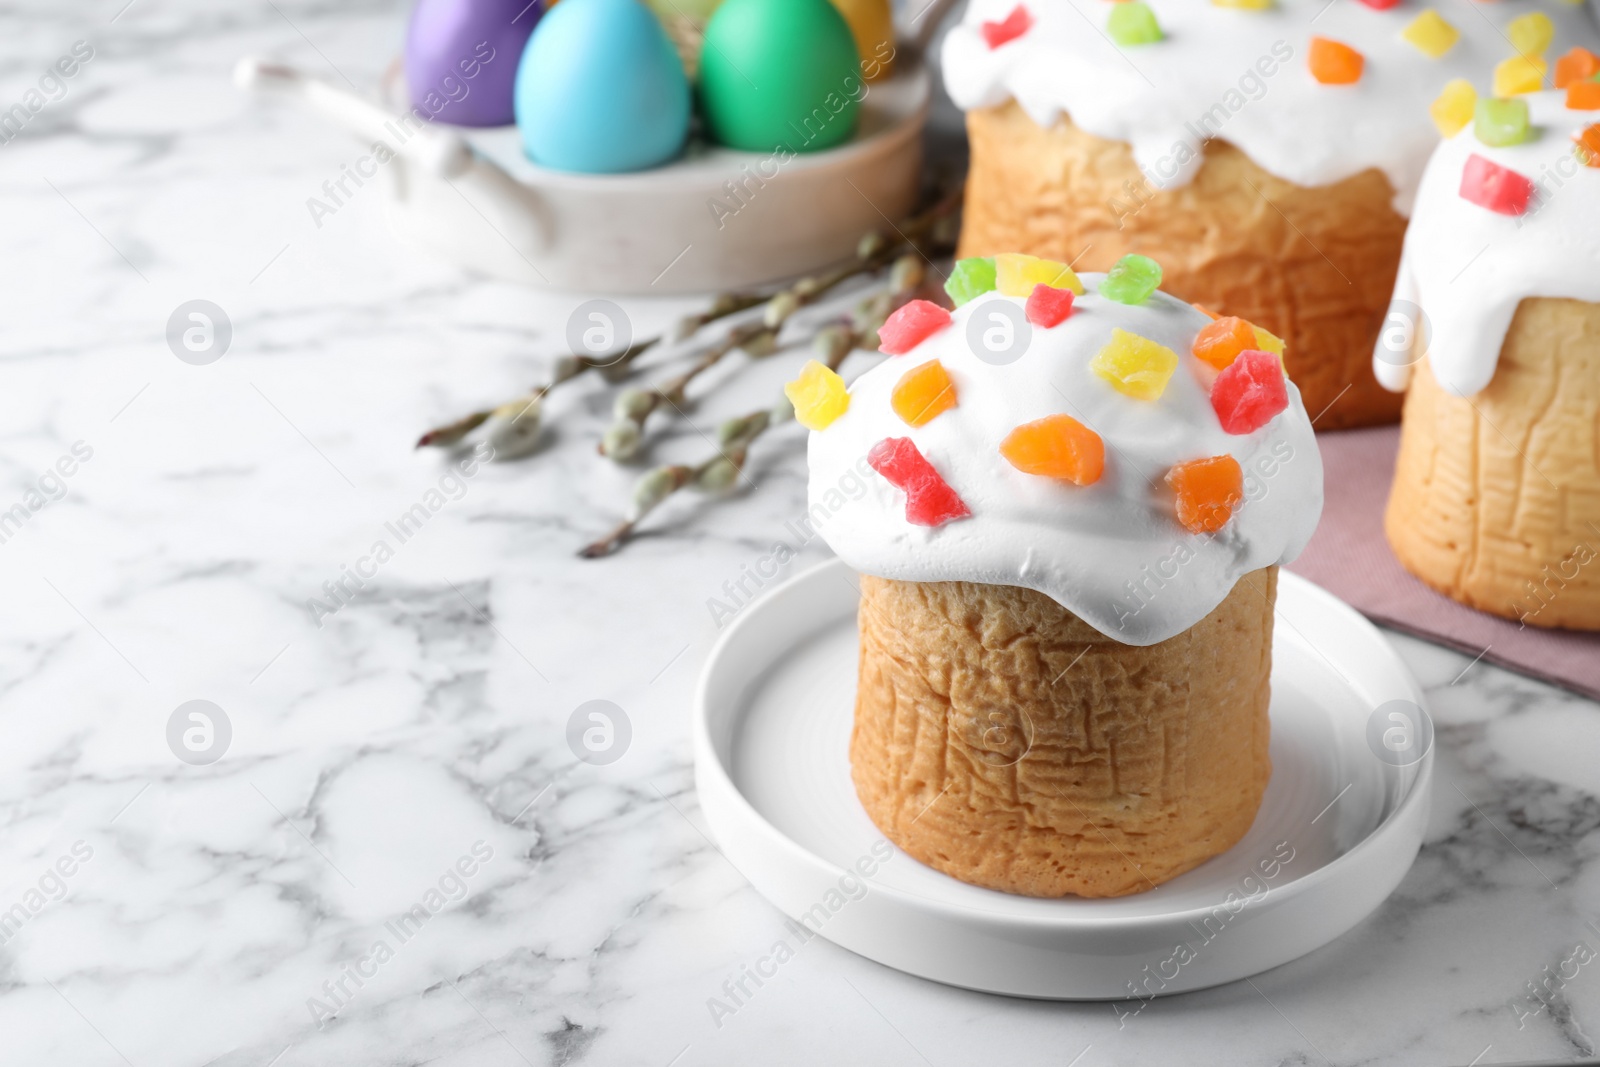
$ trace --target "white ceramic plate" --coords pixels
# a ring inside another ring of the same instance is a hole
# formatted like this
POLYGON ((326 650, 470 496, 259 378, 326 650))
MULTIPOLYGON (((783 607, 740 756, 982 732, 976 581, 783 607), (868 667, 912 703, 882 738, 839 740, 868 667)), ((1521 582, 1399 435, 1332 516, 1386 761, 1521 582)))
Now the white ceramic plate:
POLYGON ((890 967, 952 985, 1020 996, 1071 999, 1146 997, 1197 989, 1249 976, 1299 957, 1335 939, 1375 909, 1397 885, 1415 858, 1427 819, 1433 754, 1403 769, 1380 760, 1367 743, 1368 724, 1378 706, 1393 699, 1423 704, 1422 692, 1375 627, 1333 596, 1285 571, 1280 577, 1271 700, 1273 774, 1261 811, 1246 837, 1230 851, 1147 893, 1110 900, 1024 898, 966 885, 920 864, 885 842, 855 798, 847 757, 857 671, 856 590, 854 574, 835 560, 806 571, 745 609, 718 641, 704 669, 694 707, 696 776, 701 806, 723 852, 777 908, 833 942, 890 967))

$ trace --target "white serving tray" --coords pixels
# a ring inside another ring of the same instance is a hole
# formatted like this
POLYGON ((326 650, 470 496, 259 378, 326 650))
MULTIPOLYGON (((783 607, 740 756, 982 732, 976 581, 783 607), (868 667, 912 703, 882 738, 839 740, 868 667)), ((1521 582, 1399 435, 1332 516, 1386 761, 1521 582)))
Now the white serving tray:
POLYGON ((926 68, 907 52, 892 78, 869 87, 859 110, 859 128, 853 140, 836 148, 787 158, 701 145, 667 166, 618 176, 573 174, 540 168, 526 158, 515 126, 480 129, 428 124, 414 133, 398 125, 399 106, 385 107, 281 64, 250 58, 240 60, 234 77, 241 87, 287 91, 371 144, 382 141, 396 156, 381 167, 388 221, 403 241, 478 273, 549 289, 616 294, 708 292, 748 287, 796 276, 850 258, 863 234, 886 227, 912 210, 918 189, 922 130, 929 106, 931 82, 926 68))
POLYGON ((1260 813, 1244 839, 1230 851, 1147 893, 1109 900, 1024 898, 966 885, 920 864, 885 842, 855 798, 847 757, 857 671, 856 577, 836 560, 804 572, 745 609, 718 641, 704 669, 693 710, 696 778, 701 807, 724 853, 777 908, 842 946, 895 969, 952 985, 1019 996, 1061 999, 1123 999, 1195 990, 1249 976, 1307 954, 1343 934, 1376 908, 1400 882, 1419 849, 1429 810, 1432 752, 1406 768, 1380 761, 1366 740, 1373 711, 1391 699, 1423 704, 1422 692, 1380 632, 1331 594, 1285 571, 1280 576, 1271 702, 1273 775, 1260 813), (862 894, 846 875, 864 856, 873 872, 862 894))

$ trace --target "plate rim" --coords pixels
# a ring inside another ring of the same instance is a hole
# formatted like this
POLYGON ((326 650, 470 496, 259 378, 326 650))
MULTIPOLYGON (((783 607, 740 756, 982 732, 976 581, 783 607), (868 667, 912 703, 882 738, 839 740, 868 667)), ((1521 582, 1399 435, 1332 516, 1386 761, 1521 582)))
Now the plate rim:
MULTIPOLYGON (((772 600, 804 582, 817 580, 831 570, 851 573, 845 562, 834 556, 802 570, 765 592, 734 620, 714 643, 697 677, 692 706, 695 772, 712 775, 723 794, 734 798, 742 817, 758 826, 766 836, 800 858, 840 877, 850 872, 806 847, 776 826, 753 805, 723 764, 709 733, 708 692, 714 670, 730 644, 772 600)), ((1016 915, 982 905, 951 902, 928 897, 888 884, 873 882, 872 890, 895 902, 945 920, 963 923, 976 921, 1018 924, 1052 932, 1114 932, 1121 928, 1144 929, 1154 922, 1181 922, 1211 914, 1216 904, 1146 915, 1016 915)), ((1356 844, 1312 872, 1244 904, 1243 910, 1261 910, 1270 903, 1276 907, 1323 888, 1343 867, 1355 865, 1363 854, 1382 848, 1385 838, 1396 836, 1430 801, 1435 745, 1431 745, 1417 764, 1405 793, 1389 813, 1356 844)), ((1410 692, 1410 698, 1428 715, 1425 692, 1380 630, 1367 618, 1326 589, 1290 571, 1281 570, 1278 580, 1317 600, 1383 646, 1410 692)), ((1098 898, 1067 897, 1059 899, 1081 904, 1098 898)), ((1047 904, 1056 899, 1006 895, 1047 904)), ((712 834, 721 838, 712 819, 712 834)), ((741 874, 749 875, 735 862, 741 874)))

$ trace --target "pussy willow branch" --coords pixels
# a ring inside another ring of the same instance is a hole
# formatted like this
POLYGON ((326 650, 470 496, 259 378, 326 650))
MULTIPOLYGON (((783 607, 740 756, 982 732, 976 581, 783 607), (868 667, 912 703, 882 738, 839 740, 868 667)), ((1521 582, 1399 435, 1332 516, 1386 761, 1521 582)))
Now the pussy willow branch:
MULTIPOLYGON (((742 474, 750 444, 773 425, 793 415, 785 400, 775 409, 760 409, 725 421, 720 428, 718 452, 695 466, 673 465, 654 468, 641 477, 634 489, 632 514, 606 535, 582 548, 577 555, 583 558, 600 558, 617 550, 632 536, 639 523, 652 511, 674 493, 690 485, 712 492, 723 492, 731 488, 742 474)), ((850 325, 820 328, 813 340, 821 355, 824 337, 829 337, 838 354, 826 353, 823 361, 834 371, 863 336, 850 325)))
POLYGON ((700 375, 714 367, 732 351, 741 350, 752 356, 763 357, 776 351, 778 330, 763 320, 736 326, 722 338, 705 348, 699 357, 686 369, 660 385, 643 390, 629 389, 618 395, 614 407, 614 422, 605 432, 597 446, 599 453, 622 463, 636 455, 642 442, 642 432, 646 419, 663 404, 679 411, 685 403, 688 386, 700 375))
MULTIPOLYGON (((787 308, 776 326, 801 306, 812 302, 851 278, 882 269, 901 253, 918 250, 918 242, 949 224, 961 202, 964 183, 956 183, 927 209, 888 231, 874 231, 861 238, 854 260, 819 275, 803 278, 770 297, 740 292, 720 293, 705 310, 683 319, 676 328, 677 338, 687 337, 714 322, 766 302, 770 317, 775 307, 787 308)), ((598 356, 570 355, 557 361, 549 381, 508 404, 537 405, 553 388, 597 368, 609 380, 621 380, 639 357, 666 341, 670 335, 664 334, 636 341, 620 353, 598 356)), ((507 405, 477 411, 423 433, 414 447, 447 447, 458 443, 507 405)))
MULTIPOLYGON (((601 558, 617 550, 632 536, 641 520, 680 489, 692 486, 712 494, 729 491, 742 475, 751 444, 771 428, 794 415, 786 397, 776 407, 757 410, 725 421, 719 428, 719 451, 695 466, 677 465, 657 467, 643 475, 634 489, 632 514, 610 532, 578 551, 581 558, 601 558)), ((888 289, 871 295, 862 301, 853 319, 822 326, 813 336, 813 347, 821 363, 834 372, 856 348, 877 348, 877 331, 892 311, 915 296, 926 279, 920 255, 907 254, 895 263, 888 289)))

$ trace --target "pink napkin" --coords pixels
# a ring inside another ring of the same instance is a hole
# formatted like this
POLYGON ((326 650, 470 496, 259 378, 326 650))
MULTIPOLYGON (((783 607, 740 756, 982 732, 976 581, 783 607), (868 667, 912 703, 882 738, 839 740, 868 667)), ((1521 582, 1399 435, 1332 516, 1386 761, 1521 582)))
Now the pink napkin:
POLYGON ((1431 590, 1403 569, 1393 555, 1383 533, 1383 514, 1392 479, 1399 436, 1398 426, 1318 434, 1325 470, 1326 500, 1321 522, 1308 547, 1289 569, 1336 594, 1375 622, 1408 632, 1596 699, 1600 699, 1600 633, 1544 629, 1478 612, 1431 590))

